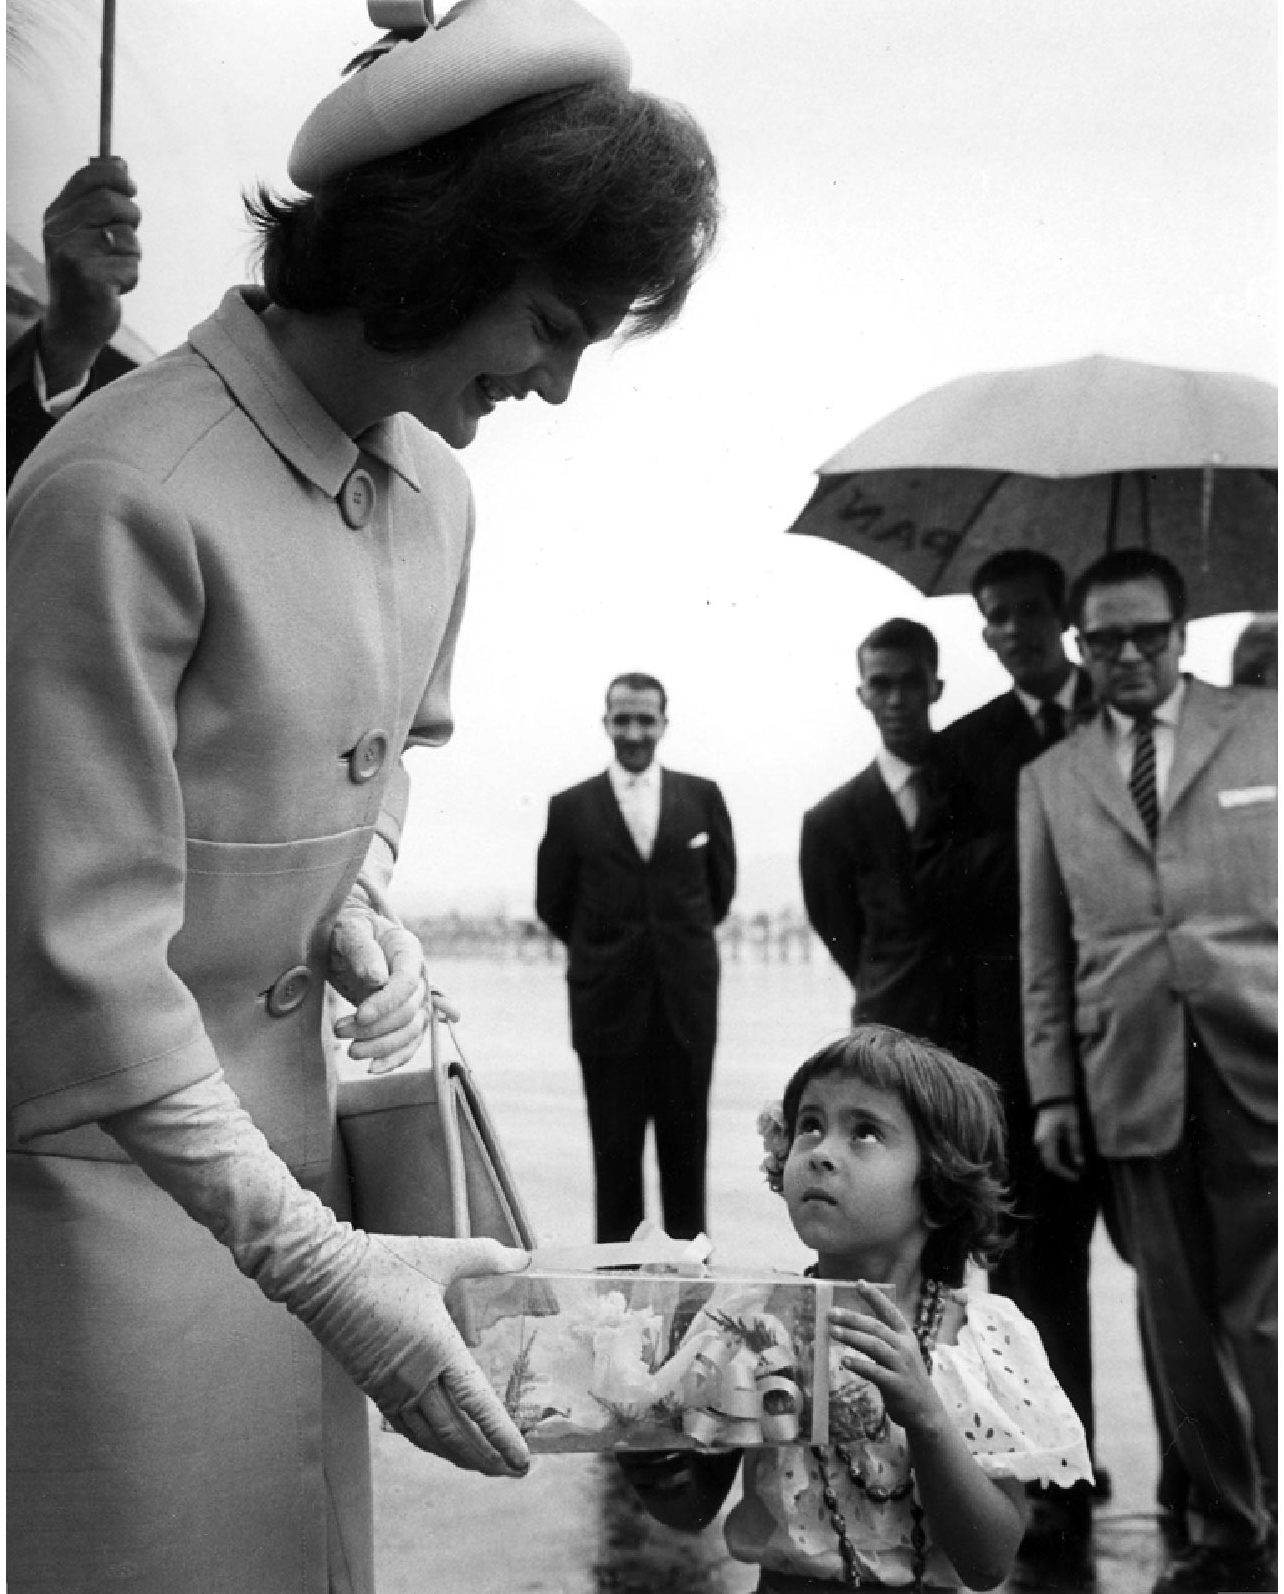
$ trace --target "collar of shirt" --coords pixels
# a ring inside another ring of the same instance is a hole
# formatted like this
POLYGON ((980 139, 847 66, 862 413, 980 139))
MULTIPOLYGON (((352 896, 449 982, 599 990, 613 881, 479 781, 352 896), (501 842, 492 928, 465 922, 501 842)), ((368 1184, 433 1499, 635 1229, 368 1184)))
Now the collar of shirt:
MULTIPOLYGON (((1157 706, 1151 716, 1157 729, 1163 727, 1175 732, 1185 691, 1185 680, 1183 676, 1169 697, 1157 706)), ((1136 718, 1122 713, 1113 706, 1106 704, 1106 715, 1111 728, 1112 738, 1123 739, 1131 746, 1135 736, 1136 718)))
MULTIPOLYGON (((1156 707, 1152 716, 1154 724, 1153 737, 1156 760, 1156 788, 1160 797, 1164 795, 1174 758, 1177 728, 1186 686, 1185 677, 1181 677, 1171 695, 1156 707)), ((1137 720, 1133 717, 1122 714, 1111 705, 1106 705, 1105 721, 1114 757, 1125 782, 1129 781, 1135 746, 1137 720)))
POLYGON ((654 759, 646 770, 638 774, 626 770, 617 759, 613 759, 607 771, 615 795, 619 798, 626 792, 640 794, 659 795, 661 781, 661 765, 654 759))
POLYGON ((882 777, 908 830, 914 831, 919 817, 921 794, 919 785, 914 778, 923 768, 923 764, 911 765, 882 747, 877 756, 882 777))
MULTIPOLYGON (((1061 688, 1056 692, 1051 700, 1061 706, 1066 711, 1067 723, 1072 719, 1081 671, 1076 668, 1072 668, 1061 688)), ((1014 684, 1013 690, 1018 699, 1034 721, 1037 727, 1042 731, 1040 712, 1044 701, 1025 692, 1014 684)))
POLYGON ((417 492, 422 488, 404 428, 415 423, 403 414, 391 417, 362 432, 359 444, 341 428, 282 359, 260 319, 269 302, 265 293, 254 286, 230 289, 213 315, 192 330, 188 341, 226 383, 240 407, 282 457, 323 492, 335 498, 364 451, 383 462, 417 492))
POLYGON ((897 798, 912 776, 922 768, 923 764, 911 765, 884 747, 880 747, 876 755, 876 762, 884 781, 893 797, 897 798))

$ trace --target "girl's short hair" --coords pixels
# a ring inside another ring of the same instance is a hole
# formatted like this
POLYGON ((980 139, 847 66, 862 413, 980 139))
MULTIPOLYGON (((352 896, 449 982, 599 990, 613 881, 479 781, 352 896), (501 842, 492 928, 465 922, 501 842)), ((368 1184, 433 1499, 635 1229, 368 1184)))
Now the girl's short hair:
POLYGON ((282 199, 262 184, 244 203, 258 234, 264 283, 270 300, 303 313, 359 312, 368 344, 391 353, 431 348, 500 295, 526 270, 540 270, 566 295, 622 297, 631 305, 626 330, 634 334, 656 331, 674 319, 713 245, 719 220, 716 163, 701 129, 683 108, 617 84, 590 84, 517 102, 421 145, 333 177, 310 196, 282 199))
POLYGON ((810 1056, 791 1077, 782 1100, 785 1123, 792 1144, 800 1105, 807 1084, 819 1078, 841 1074, 900 1097, 916 1129, 921 1159, 921 1195, 925 1219, 930 1231, 923 1257, 923 1274, 955 1287, 962 1284, 968 1260, 988 1267, 1008 1244, 1003 1226, 1009 1209, 1005 1191, 1007 1173, 1004 1116, 997 1089, 989 1079, 942 1048, 888 1025, 862 1024, 810 1056))

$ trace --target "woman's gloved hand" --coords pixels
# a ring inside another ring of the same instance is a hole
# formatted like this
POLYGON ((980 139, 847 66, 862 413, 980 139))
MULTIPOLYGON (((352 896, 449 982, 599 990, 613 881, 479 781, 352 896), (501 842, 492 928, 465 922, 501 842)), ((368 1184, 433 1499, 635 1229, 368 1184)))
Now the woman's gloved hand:
POLYGON ((340 1040, 351 1041, 348 1054, 355 1060, 369 1060, 370 1073, 390 1072, 408 1062, 421 1045, 429 1020, 428 987, 419 938, 383 909, 380 895, 360 879, 345 903, 331 933, 327 972, 329 983, 356 1009, 335 1023, 334 1032, 340 1040))
POLYGON ((396 1430, 422 1449, 444 1456, 458 1465, 496 1475, 523 1474, 529 1462, 525 1446, 457 1332, 442 1299, 443 1290, 460 1277, 519 1270, 529 1264, 529 1256, 488 1239, 452 1240, 353 1233, 357 1240, 369 1242, 351 1278, 325 1300, 308 1302, 296 1313, 374 1401, 396 1430))
POLYGON ((526 1444, 470 1355, 444 1307, 443 1291, 456 1277, 521 1270, 530 1264, 528 1254, 485 1239, 460 1241, 371 1235, 339 1220, 314 1194, 303 1189, 254 1124, 220 1072, 161 1099, 103 1120, 102 1125, 152 1180, 229 1249, 237 1265, 268 1296, 300 1319, 405 1438, 465 1468, 495 1475, 522 1475, 530 1464, 526 1444))
POLYGON ((341 1040, 350 1041, 349 1054, 355 1060, 369 1059, 370 1074, 392 1072, 414 1056, 433 1017, 433 1009, 446 1020, 459 1021, 459 1011, 427 980, 420 941, 400 920, 388 899, 387 890, 396 859, 387 837, 375 833, 364 866, 337 919, 331 934, 327 972, 328 983, 356 1009, 336 1022, 333 1033, 341 1040))

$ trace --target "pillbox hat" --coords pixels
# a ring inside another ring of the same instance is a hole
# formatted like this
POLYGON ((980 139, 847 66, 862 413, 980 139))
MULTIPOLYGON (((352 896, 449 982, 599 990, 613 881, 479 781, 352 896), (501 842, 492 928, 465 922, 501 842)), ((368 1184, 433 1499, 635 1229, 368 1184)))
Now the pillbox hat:
POLYGON ((398 153, 474 121, 503 106, 534 95, 593 82, 629 83, 632 62, 619 36, 573 0, 462 0, 435 25, 426 22, 422 0, 369 0, 373 20, 389 20, 398 32, 410 16, 424 29, 417 38, 405 33, 344 81, 314 108, 296 137, 288 162, 289 178, 304 191, 314 192, 326 179, 379 158, 398 153))

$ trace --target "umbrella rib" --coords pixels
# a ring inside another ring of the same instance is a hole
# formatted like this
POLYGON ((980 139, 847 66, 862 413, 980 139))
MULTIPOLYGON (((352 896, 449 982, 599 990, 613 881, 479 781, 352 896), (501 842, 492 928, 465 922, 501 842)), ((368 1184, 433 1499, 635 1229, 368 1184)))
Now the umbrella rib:
POLYGON ((954 550, 941 560, 936 575, 924 587, 924 596, 935 596, 940 582, 944 579, 946 571, 954 552, 964 544, 970 532, 1003 486, 1010 478, 1012 472, 999 472, 970 511, 960 528, 954 550))

